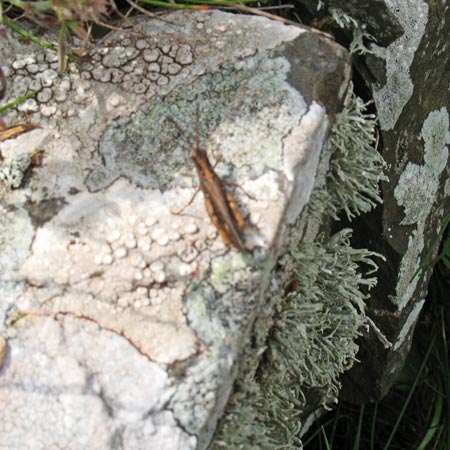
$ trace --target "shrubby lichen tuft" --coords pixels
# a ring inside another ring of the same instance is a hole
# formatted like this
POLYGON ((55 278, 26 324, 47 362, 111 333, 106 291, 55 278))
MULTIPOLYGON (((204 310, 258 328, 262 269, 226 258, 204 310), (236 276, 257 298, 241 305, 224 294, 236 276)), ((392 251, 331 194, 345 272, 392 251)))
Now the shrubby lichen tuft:
POLYGON ((366 31, 366 24, 361 24, 354 18, 346 14, 340 8, 330 8, 331 15, 336 24, 342 29, 346 29, 351 31, 353 35, 353 39, 349 46, 350 53, 355 54, 363 54, 374 53, 365 45, 364 40, 375 41, 375 37, 366 31))
POLYGON ((234 398, 229 413, 222 426, 212 449, 258 449, 277 450, 302 448, 299 436, 302 416, 309 391, 319 388, 323 406, 337 397, 340 386, 338 376, 352 366, 358 348, 354 341, 365 321, 363 288, 371 288, 376 282, 376 278, 365 278, 360 272, 360 264, 377 269, 371 257, 375 254, 366 250, 353 249, 349 242, 351 230, 345 229, 325 241, 321 239, 314 243, 304 244, 294 251, 286 264, 285 284, 296 286, 285 297, 275 314, 265 354, 254 381, 241 387, 234 398))
POLYGON ((375 139, 376 116, 372 114, 366 113, 367 105, 358 97, 352 95, 350 105, 337 115, 328 144, 333 154, 327 181, 327 190, 328 194, 325 200, 331 206, 330 210, 336 220, 336 211, 344 210, 349 219, 369 211, 382 201, 379 192, 379 182, 388 178, 383 174, 385 163, 381 155, 375 148, 375 139))
POLYGON ((364 113, 367 105, 353 95, 349 106, 336 119, 329 145, 333 155, 327 179, 327 190, 315 190, 309 204, 291 235, 291 249, 282 259, 283 273, 275 310, 264 353, 254 376, 238 380, 234 394, 211 448, 233 450, 287 450, 302 449, 300 434, 302 423, 306 416, 305 407, 321 406, 325 408, 337 398, 340 387, 338 377, 353 365, 358 347, 355 341, 366 321, 364 301, 370 288, 376 284, 376 278, 369 276, 378 268, 372 258, 377 254, 365 249, 353 249, 350 244, 351 230, 345 229, 327 239, 322 235, 307 243, 303 233, 310 223, 320 221, 323 215, 337 217, 340 211, 345 211, 349 219, 374 207, 380 200, 378 184, 383 177, 384 162, 374 147, 375 116, 364 113))

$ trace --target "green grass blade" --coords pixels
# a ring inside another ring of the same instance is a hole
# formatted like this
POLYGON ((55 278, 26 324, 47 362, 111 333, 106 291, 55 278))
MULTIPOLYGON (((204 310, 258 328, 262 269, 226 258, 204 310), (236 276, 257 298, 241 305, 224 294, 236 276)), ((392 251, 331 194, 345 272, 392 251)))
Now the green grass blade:
POLYGON ((0 114, 2 114, 8 110, 9 109, 14 107, 23 102, 29 98, 34 96, 37 92, 38 91, 32 91, 25 95, 20 97, 1 107, 0 108, 0 114))
POLYGON ((377 414, 378 410, 379 402, 376 402, 374 406, 374 410, 373 411, 371 427, 370 442, 370 450, 376 450, 375 447, 375 437, 377 418, 377 414))
POLYGON ((430 342, 429 347, 420 367, 417 373, 414 381, 409 392, 405 402, 400 412, 396 422, 386 443, 383 450, 389 450, 390 445, 396 433, 400 423, 403 417, 417 385, 428 360, 430 354, 436 339, 436 334, 434 334, 430 342))
POLYGON ((326 450, 331 450, 331 447, 327 438, 327 436, 325 430, 323 426, 321 426, 322 437, 323 437, 325 444, 326 450))
POLYGON ((441 419, 444 402, 444 396, 443 389, 441 383, 439 383, 438 388, 436 395, 435 407, 435 411, 428 430, 421 442, 418 446, 416 450, 426 450, 428 445, 431 441, 438 430, 441 419))
POLYGON ((14 23, 3 17, 2 21, 5 25, 25 38, 41 46, 41 47, 49 49, 56 52, 57 50, 57 46, 41 40, 37 38, 31 34, 14 23))
POLYGON ((67 37, 67 26, 65 23, 61 23, 61 25, 58 36, 58 72, 61 73, 65 72, 67 65, 66 39, 67 37))
POLYGON ((354 443, 353 450, 359 450, 361 437, 362 427, 363 418, 364 416, 365 404, 362 404, 360 408, 359 418, 358 421, 358 425, 354 443))
MULTIPOLYGON (((8 2, 12 5, 22 9, 28 8, 31 9, 31 8, 37 11, 47 11, 51 9, 52 7, 53 1, 51 0, 36 2, 28 1, 26 2, 22 0, 8 0, 8 2)), ((0 0, 0 7, 2 3, 0 0)))
MULTIPOLYGON (((2 23, 3 23, 11 29, 32 42, 33 42, 42 47, 59 53, 59 49, 57 45, 49 43, 38 38, 34 36, 25 30, 14 23, 3 17, 2 23)), ((68 52, 65 56, 73 60, 77 60, 79 59, 74 53, 68 52)))
POLYGON ((441 339, 443 347, 443 365, 442 376, 444 388, 444 393, 447 403, 446 418, 445 416, 444 428, 445 438, 443 439, 446 444, 446 448, 450 448, 450 381, 450 364, 449 360, 448 337, 446 331, 446 323, 447 323, 444 310, 441 310, 441 339))

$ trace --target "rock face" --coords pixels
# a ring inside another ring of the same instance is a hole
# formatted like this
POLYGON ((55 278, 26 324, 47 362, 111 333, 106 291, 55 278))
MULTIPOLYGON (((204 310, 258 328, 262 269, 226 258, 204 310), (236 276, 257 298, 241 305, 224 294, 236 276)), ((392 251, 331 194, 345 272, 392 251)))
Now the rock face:
POLYGON ((6 29, 0 30, 4 37, 0 59, 7 78, 6 102, 35 90, 34 95, 1 118, 8 126, 27 121, 41 127, 0 143, 2 158, 0 265, 0 335, 0 433, 4 448, 137 449, 206 449, 228 397, 251 329, 262 305, 274 263, 287 244, 287 230, 307 204, 315 179, 315 172, 331 121, 342 102, 349 83, 349 59, 344 49, 319 35, 264 19, 213 13, 173 14, 166 16, 170 24, 138 18, 133 28, 143 36, 115 32, 58 76, 54 53, 21 42, 6 29), (215 170, 221 178, 239 183, 243 190, 230 187, 247 222, 245 238, 250 255, 225 247, 207 216, 201 192, 191 203, 198 181, 182 174, 193 170, 191 151, 197 140, 203 148, 222 157, 215 170), (43 150, 43 163, 30 166, 30 155, 43 150))
MULTIPOLYGON (((431 271, 429 267, 418 276, 414 276, 437 237, 444 219, 450 212, 450 188, 448 158, 448 146, 450 142, 449 114, 450 96, 448 69, 450 62, 450 46, 447 37, 450 32, 450 8, 443 2, 427 2, 420 0, 403 1, 385 0, 383 9, 388 10, 391 20, 376 20, 385 29, 381 34, 376 27, 371 28, 376 44, 369 45, 370 54, 362 56, 357 63, 366 82, 372 89, 381 129, 382 154, 387 163, 388 181, 382 185, 384 205, 369 216, 361 218, 355 227, 357 238, 356 244, 366 245, 384 255, 388 260, 380 266, 379 282, 370 299, 368 313, 381 332, 392 345, 385 347, 373 331, 364 338, 358 359, 362 361, 349 372, 343 393, 347 399, 360 402, 377 399, 385 395, 399 374, 409 350, 414 327, 424 303, 431 271), (402 29, 402 34, 388 44, 385 39, 386 34, 396 35, 399 24, 402 29)), ((370 2, 360 2, 332 1, 332 6, 343 9, 349 15, 370 26, 374 21, 370 2)))

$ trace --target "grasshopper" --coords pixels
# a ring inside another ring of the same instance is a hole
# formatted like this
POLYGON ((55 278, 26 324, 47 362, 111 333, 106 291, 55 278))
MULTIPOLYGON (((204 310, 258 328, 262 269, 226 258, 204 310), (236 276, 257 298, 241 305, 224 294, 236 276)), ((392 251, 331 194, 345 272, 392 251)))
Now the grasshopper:
MULTIPOLYGON (((231 192, 224 187, 224 183, 216 173, 208 158, 206 151, 200 147, 199 140, 199 108, 197 104, 196 115, 196 140, 195 145, 192 151, 192 156, 199 179, 199 189, 203 193, 206 210, 212 222, 217 229, 219 234, 226 245, 232 245, 240 251, 246 253, 250 252, 245 246, 243 233, 246 223, 239 210, 236 202, 231 192)), ((194 200, 197 191, 193 197, 183 210, 194 200)))

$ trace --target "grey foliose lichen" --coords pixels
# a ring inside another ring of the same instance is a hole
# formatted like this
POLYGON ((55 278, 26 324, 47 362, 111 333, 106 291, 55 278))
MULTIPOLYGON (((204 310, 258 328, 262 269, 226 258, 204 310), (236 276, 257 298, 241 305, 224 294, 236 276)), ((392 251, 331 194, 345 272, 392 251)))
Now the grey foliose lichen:
MULTIPOLYGON (((327 239, 322 234, 312 242, 301 242, 294 229, 292 241, 297 243, 282 259, 283 272, 280 291, 265 348, 258 368, 254 375, 238 381, 234 395, 228 407, 228 413, 219 427, 212 449, 281 450, 303 449, 300 435, 307 413, 305 409, 321 405, 324 409, 337 400, 340 387, 338 376, 353 365, 358 348, 355 342, 366 322, 364 299, 377 280, 371 275, 377 268, 373 258, 380 255, 365 249, 353 249, 350 244, 351 230, 345 229, 327 239)), ((350 104, 336 119, 329 145, 334 153, 327 179, 327 190, 316 191, 310 198, 316 207, 307 207, 295 228, 304 229, 306 222, 319 220, 318 213, 335 216, 344 210, 349 219, 371 209, 381 200, 377 185, 383 177, 384 162, 374 147, 375 116, 364 113, 366 106, 360 99, 352 96, 350 104)))

